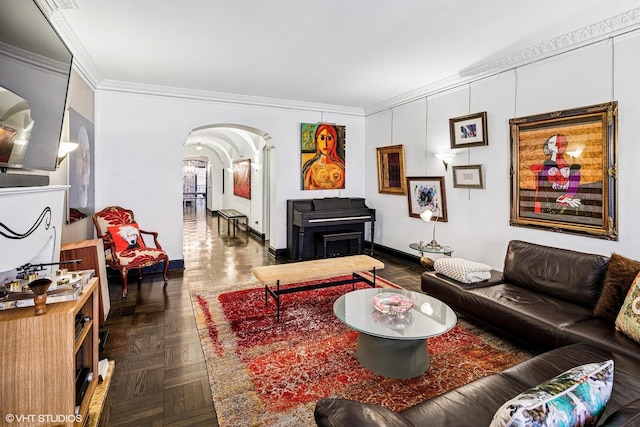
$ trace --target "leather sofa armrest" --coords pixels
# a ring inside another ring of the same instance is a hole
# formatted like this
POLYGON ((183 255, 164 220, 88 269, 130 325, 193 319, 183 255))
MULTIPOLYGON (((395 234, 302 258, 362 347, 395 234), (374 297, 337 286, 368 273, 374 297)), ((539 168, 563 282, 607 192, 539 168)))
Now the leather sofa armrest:
POLYGON ((321 427, 337 427, 350 426, 377 427, 381 426, 390 427, 416 427, 410 422, 395 412, 381 406, 370 404, 361 403, 353 400, 343 399, 322 398, 317 403, 314 412, 314 417, 317 425, 321 427))
POLYGON ((599 427, 636 427, 640 426, 640 398, 619 409, 608 417, 599 427))

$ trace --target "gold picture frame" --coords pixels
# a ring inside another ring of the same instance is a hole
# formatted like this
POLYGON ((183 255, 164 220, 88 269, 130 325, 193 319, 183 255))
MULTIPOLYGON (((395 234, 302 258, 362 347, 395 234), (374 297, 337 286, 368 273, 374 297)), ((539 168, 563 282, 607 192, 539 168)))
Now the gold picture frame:
POLYGON ((404 164, 404 146, 402 144, 377 148, 378 193, 397 194, 402 195, 406 194, 405 165, 404 164))
POLYGON ((525 117, 510 119, 511 149, 511 212, 510 225, 535 228, 618 241, 616 184, 617 180, 617 101, 607 103, 525 117))

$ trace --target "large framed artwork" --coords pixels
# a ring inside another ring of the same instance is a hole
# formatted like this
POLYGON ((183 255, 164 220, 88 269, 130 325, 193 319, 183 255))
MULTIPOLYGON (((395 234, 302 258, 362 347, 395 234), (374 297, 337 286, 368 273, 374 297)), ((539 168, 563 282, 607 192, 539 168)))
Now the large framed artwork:
POLYGON ((244 160, 238 160, 233 162, 233 191, 234 195, 251 200, 251 159, 246 159, 244 160))
POLYGON ((488 145, 487 120, 487 112, 477 113, 453 118, 449 119, 450 133, 450 145, 452 149, 463 148, 477 146, 488 145))
POLYGON ((510 119, 511 141, 511 225, 577 234, 604 239, 618 240, 616 187, 617 173, 617 102, 601 104, 531 116, 510 119))
POLYGON ((301 130, 301 189, 306 190, 345 189, 345 126, 325 123, 301 123, 301 130))
POLYGON ((95 173, 94 166, 95 162, 94 147, 94 124, 71 107, 69 111, 69 142, 77 143, 79 147, 68 155, 68 164, 69 180, 67 221, 71 223, 93 214, 95 210, 94 196, 95 190, 95 173))
POLYGON ((437 216, 439 222, 448 222, 447 213, 444 177, 407 177, 407 191, 409 212, 409 216, 419 218, 421 213, 429 209, 433 211, 437 216))
POLYGON ((395 146, 377 147, 378 193, 397 194, 405 195, 406 191, 406 185, 404 159, 404 145, 393 145, 395 146))

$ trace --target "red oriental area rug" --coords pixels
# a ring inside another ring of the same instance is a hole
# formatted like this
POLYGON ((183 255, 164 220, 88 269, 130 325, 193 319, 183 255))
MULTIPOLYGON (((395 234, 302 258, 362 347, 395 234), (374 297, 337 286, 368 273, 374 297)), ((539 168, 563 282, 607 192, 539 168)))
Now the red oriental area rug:
MULTIPOLYGON (((354 357, 357 334, 339 321, 333 314, 333 302, 341 295, 351 290, 351 285, 287 294, 281 298, 281 323, 276 323, 275 304, 271 298, 265 307, 264 287, 253 287, 232 292, 210 291, 191 291, 196 319, 206 360, 214 403, 220 426, 314 426, 313 411, 317 399, 329 396, 342 397, 380 405, 398 411, 481 377, 500 371, 525 359, 530 355, 461 320, 455 328, 444 335, 428 340, 431 366, 425 374, 415 378, 403 380, 383 378, 363 368, 354 357)), ((379 286, 399 287, 378 277, 379 286)), ((356 289, 368 288, 365 283, 357 283, 356 289)))

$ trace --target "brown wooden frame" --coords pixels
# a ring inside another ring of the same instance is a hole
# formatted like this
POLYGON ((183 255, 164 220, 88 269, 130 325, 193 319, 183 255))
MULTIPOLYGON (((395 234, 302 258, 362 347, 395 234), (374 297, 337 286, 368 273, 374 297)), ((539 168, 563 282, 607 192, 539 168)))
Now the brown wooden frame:
POLYGON ((377 155, 378 189, 378 193, 393 194, 398 194, 402 195, 406 194, 406 185, 404 158, 404 145, 393 145, 395 146, 376 147, 377 155), (397 165, 390 161, 390 157, 397 157, 397 165), (393 185, 393 181, 397 181, 398 185, 393 185), (394 175, 397 175, 394 180, 394 175))
POLYGON ((409 216, 419 218, 421 213, 430 208, 437 206, 440 210, 437 214, 438 221, 443 222, 447 222, 446 192, 445 189, 444 177, 407 177, 407 191, 409 216), (427 194, 434 191, 435 189, 435 194, 427 194))
POLYGON ((482 112, 449 119, 450 137, 450 144, 452 149, 480 146, 488 145, 487 112, 482 112), (473 135, 468 135, 461 130, 466 128, 471 128, 475 131, 473 135))
POLYGON ((461 188, 480 189, 484 188, 482 172, 482 165, 478 164, 476 165, 466 165, 454 166, 452 167, 453 183, 453 188, 461 188), (460 174, 466 174, 464 175, 472 174, 470 177, 463 176, 461 180, 460 174))

